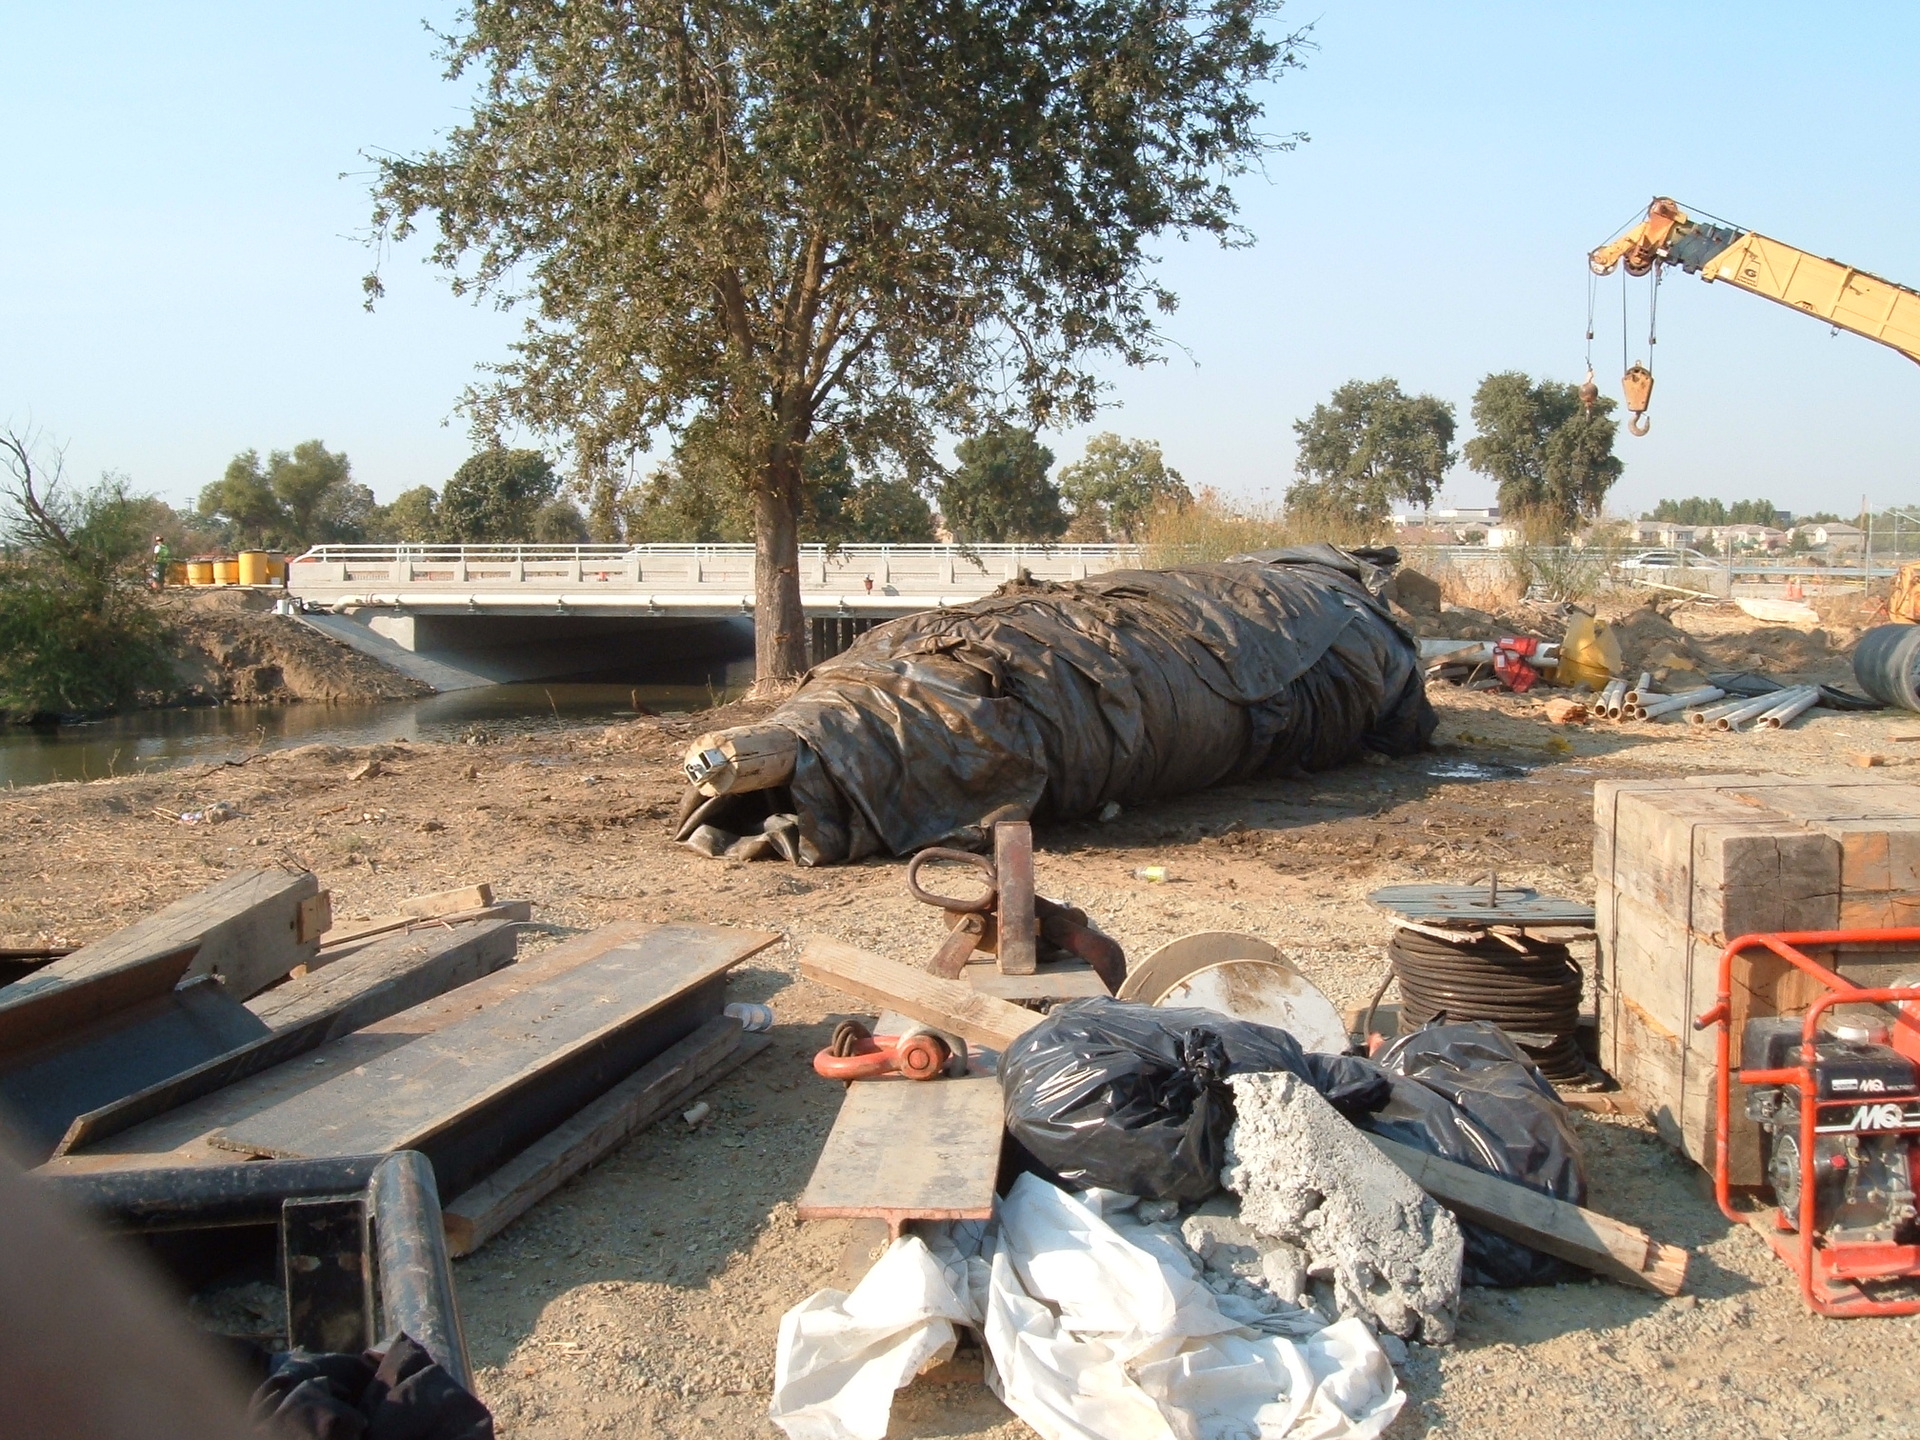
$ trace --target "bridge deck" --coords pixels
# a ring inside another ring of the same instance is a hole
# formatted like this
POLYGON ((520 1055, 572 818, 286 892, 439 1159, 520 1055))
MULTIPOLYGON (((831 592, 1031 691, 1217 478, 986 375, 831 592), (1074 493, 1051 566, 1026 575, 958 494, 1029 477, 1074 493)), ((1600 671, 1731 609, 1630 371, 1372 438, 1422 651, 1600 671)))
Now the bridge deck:
MULTIPOLYGON (((424 613, 554 614, 575 611, 603 614, 709 616, 736 615, 753 610, 753 548, 749 545, 663 546, 330 546, 311 549, 288 565, 288 590, 301 599, 333 609, 392 609, 424 613)), ((800 556, 801 599, 808 612, 878 617, 977 600, 1023 570, 1035 579, 1068 580, 1140 564, 1139 551, 1129 546, 935 546, 802 546, 800 556)))

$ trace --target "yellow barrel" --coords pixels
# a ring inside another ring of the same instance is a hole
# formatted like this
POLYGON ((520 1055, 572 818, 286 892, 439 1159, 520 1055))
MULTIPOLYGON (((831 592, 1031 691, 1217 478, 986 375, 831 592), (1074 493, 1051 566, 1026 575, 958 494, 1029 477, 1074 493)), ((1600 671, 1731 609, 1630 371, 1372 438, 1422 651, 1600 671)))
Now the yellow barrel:
POLYGON ((189 567, 187 563, 175 561, 167 564, 165 576, 165 583, 169 586, 180 586, 189 583, 189 567))
POLYGON ((217 585, 230 585, 239 583, 239 561, 231 558, 221 558, 212 562, 213 583, 217 585))
POLYGON ((210 560, 195 559, 186 563, 187 584, 201 586, 214 584, 214 563, 210 560))
POLYGON ((264 586, 271 581, 271 559, 265 551, 242 551, 237 558, 237 583, 249 586, 264 586))

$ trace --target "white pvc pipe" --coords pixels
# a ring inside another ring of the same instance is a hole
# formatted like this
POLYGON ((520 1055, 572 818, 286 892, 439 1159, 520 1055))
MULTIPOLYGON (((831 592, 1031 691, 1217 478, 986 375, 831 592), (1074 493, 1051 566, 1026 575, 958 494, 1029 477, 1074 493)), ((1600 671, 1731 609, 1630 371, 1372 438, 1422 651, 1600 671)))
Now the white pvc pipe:
POLYGON ((1723 715, 1728 714, 1748 704, 1749 700, 1745 697, 1734 697, 1703 709, 1689 709, 1688 716, 1690 723, 1700 725, 1711 725, 1723 715))
POLYGON ((1774 729, 1784 728, 1806 710, 1819 703, 1821 696, 1818 686, 1808 686, 1804 695, 1784 702, 1761 716, 1756 725, 1761 728, 1774 729))
POLYGON ((1765 695, 1754 698, 1738 708, 1715 718, 1714 727, 1721 731, 1731 731, 1739 729, 1743 724, 1760 716, 1778 704, 1781 698, 1781 692, 1772 692, 1765 695))
POLYGON ((1660 719, 1682 712, 1690 706, 1707 704, 1723 697, 1725 691, 1709 686, 1696 688, 1680 694, 1658 697, 1640 707, 1642 719, 1660 719))

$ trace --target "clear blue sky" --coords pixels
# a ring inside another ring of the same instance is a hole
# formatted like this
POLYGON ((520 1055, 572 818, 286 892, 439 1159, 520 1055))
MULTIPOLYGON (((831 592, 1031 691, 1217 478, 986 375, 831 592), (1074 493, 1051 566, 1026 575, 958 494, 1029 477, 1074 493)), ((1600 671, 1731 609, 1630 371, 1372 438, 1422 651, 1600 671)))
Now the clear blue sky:
MULTIPOLYGON (((1168 242, 1163 269, 1182 297, 1167 365, 1113 374, 1115 407, 1096 427, 1160 440, 1189 481, 1277 499, 1293 468, 1292 421, 1345 379, 1389 375, 1455 402, 1467 435, 1467 401, 1482 374, 1505 367, 1579 380, 1587 293, 1583 255, 1658 192, 1908 284, 1920 284, 1920 112, 1914 101, 1920 6, 1897 3, 1596 5, 1323 0, 1289 6, 1292 23, 1315 21, 1319 50, 1270 94, 1269 128, 1313 136, 1240 187, 1252 250, 1168 242)), ((419 149, 461 115, 461 92, 441 81, 421 16, 445 23, 453 7, 436 3, 6 4, 8 83, 0 92, 8 196, 0 232, 0 416, 67 442, 73 472, 125 471, 141 487, 185 502, 237 452, 323 437, 383 499, 418 482, 439 485, 469 449, 455 401, 477 365, 501 354, 515 322, 451 297, 415 244, 385 266, 390 296, 371 316, 360 308, 366 148, 419 149)), ((1612 508, 1636 512, 1664 494, 1765 495, 1796 511, 1920 501, 1920 366, 1744 294, 1677 276, 1663 288, 1652 435, 1620 442, 1628 467, 1612 508)), ((1618 281, 1603 283, 1596 365, 1612 394, 1621 368, 1618 281)), ((1484 501, 1487 484, 1462 468, 1446 491, 1455 504, 1484 501)), ((1079 454, 1077 434, 1047 438, 1064 460, 1079 454)), ((1635 287, 1635 328, 1644 336, 1644 287, 1635 287)))

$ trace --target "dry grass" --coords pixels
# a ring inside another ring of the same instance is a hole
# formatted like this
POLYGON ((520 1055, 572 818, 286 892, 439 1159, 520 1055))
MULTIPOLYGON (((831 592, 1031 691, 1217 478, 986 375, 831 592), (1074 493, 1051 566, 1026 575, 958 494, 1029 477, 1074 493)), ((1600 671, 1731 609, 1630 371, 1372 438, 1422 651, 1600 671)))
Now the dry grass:
POLYGON ((1148 519, 1142 538, 1145 562, 1155 568, 1216 561, 1251 551, 1325 541, 1344 546, 1364 545, 1376 539, 1370 528, 1349 518, 1289 510, 1277 505, 1236 499, 1205 487, 1185 505, 1164 505, 1148 519))

